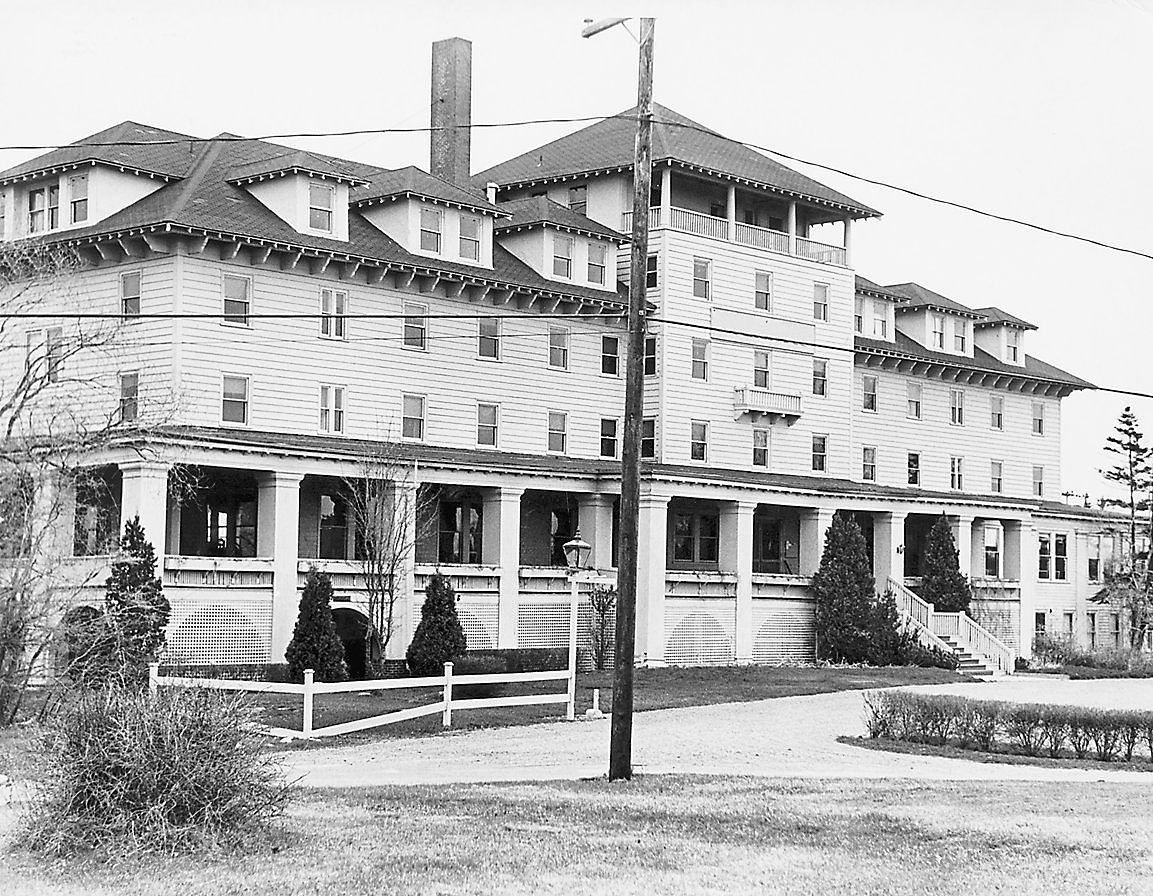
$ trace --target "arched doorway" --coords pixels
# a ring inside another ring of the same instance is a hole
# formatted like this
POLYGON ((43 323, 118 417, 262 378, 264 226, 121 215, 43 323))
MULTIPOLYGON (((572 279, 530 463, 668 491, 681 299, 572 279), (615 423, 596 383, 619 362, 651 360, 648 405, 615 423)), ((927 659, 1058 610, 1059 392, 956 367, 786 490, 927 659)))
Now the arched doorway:
POLYGON ((368 621, 364 614, 357 610, 346 607, 333 608, 332 614, 337 634, 341 638, 349 680, 362 680, 367 677, 366 658, 366 643, 368 627, 368 621))

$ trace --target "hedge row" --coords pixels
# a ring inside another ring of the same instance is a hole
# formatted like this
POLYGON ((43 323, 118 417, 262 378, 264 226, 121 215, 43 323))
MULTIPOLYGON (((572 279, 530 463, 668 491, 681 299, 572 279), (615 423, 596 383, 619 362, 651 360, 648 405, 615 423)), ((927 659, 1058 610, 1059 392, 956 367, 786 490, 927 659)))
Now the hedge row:
POLYGON ((865 720, 868 737, 944 746, 949 745, 971 750, 1029 756, 1070 757, 1103 761, 1129 761, 1146 757, 1153 763, 1153 711, 1113 710, 1046 704, 1023 704, 969 699, 963 697, 885 690, 865 693, 865 720))

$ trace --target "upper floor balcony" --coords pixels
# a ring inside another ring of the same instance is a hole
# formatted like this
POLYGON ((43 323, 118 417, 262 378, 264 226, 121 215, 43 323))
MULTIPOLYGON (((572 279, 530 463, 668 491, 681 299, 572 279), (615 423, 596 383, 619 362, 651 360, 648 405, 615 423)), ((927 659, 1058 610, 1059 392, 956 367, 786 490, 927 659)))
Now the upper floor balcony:
MULTIPOLYGON (((768 228, 673 206, 650 208, 650 229, 664 228, 708 238, 736 243, 781 254, 797 257, 820 263, 847 267, 849 263, 848 247, 834 245, 803 237, 796 233, 768 228)), ((629 211, 622 215, 621 229, 627 234, 631 232, 633 212, 629 211)))
POLYGON ((734 417, 738 418, 747 414, 755 421, 765 418, 772 420, 780 418, 791 424, 802 414, 802 399, 799 394, 784 392, 768 388, 752 386, 739 386, 734 389, 734 417))

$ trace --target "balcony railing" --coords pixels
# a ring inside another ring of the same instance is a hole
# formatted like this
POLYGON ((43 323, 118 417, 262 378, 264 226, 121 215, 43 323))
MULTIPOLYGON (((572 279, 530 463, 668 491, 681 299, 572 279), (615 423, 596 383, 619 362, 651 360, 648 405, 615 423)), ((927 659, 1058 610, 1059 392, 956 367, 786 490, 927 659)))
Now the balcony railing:
POLYGON ((272 585, 273 560, 269 558, 241 558, 170 555, 164 558, 164 585, 217 588, 264 588, 272 585))
MULTIPOLYGON (((655 229, 666 226, 674 230, 699 236, 733 242, 786 255, 792 255, 825 264, 847 266, 848 260, 845 248, 798 236, 795 240, 795 248, 790 248, 793 241, 788 233, 735 221, 730 233, 730 222, 726 219, 676 207, 669 208, 669 220, 664 222, 661 207, 652 207, 650 211, 649 227, 655 229)), ((622 231, 628 235, 632 231, 632 212, 628 211, 622 214, 622 231)))
POLYGON ((738 418, 745 414, 751 414, 754 419, 762 417, 780 417, 795 421, 803 412, 802 399, 799 394, 783 392, 755 386, 739 386, 734 389, 734 416, 738 418))

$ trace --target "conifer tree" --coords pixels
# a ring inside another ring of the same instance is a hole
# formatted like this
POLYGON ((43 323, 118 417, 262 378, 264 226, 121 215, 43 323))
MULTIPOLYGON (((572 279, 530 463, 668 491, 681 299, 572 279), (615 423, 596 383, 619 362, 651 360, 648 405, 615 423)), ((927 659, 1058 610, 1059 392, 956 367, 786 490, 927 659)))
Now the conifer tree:
POLYGON ((422 606, 421 619, 406 654, 409 671, 417 677, 430 676, 442 673, 444 663, 462 655, 467 648, 467 640, 456 611, 456 596, 451 584, 443 575, 437 572, 430 578, 426 587, 426 597, 422 606))
POLYGON ((968 613, 971 600, 971 590, 969 581, 959 568, 959 556, 947 518, 943 513, 935 522, 926 539, 922 562, 923 574, 919 596, 925 601, 933 604, 936 611, 949 613, 964 612, 968 613))
POLYGON ((813 592, 816 599, 816 635, 818 656, 839 662, 863 662, 868 660, 874 600, 874 579, 870 570, 866 543, 859 526, 852 517, 836 514, 827 533, 820 566, 813 578, 813 592))
POLYGON ((346 680, 348 676, 344 656, 344 648, 336 629, 331 610, 332 588, 330 577, 310 567, 300 601, 299 611, 292 638, 286 652, 290 680, 299 682, 303 680, 305 670, 312 668, 316 681, 329 682, 346 680))

